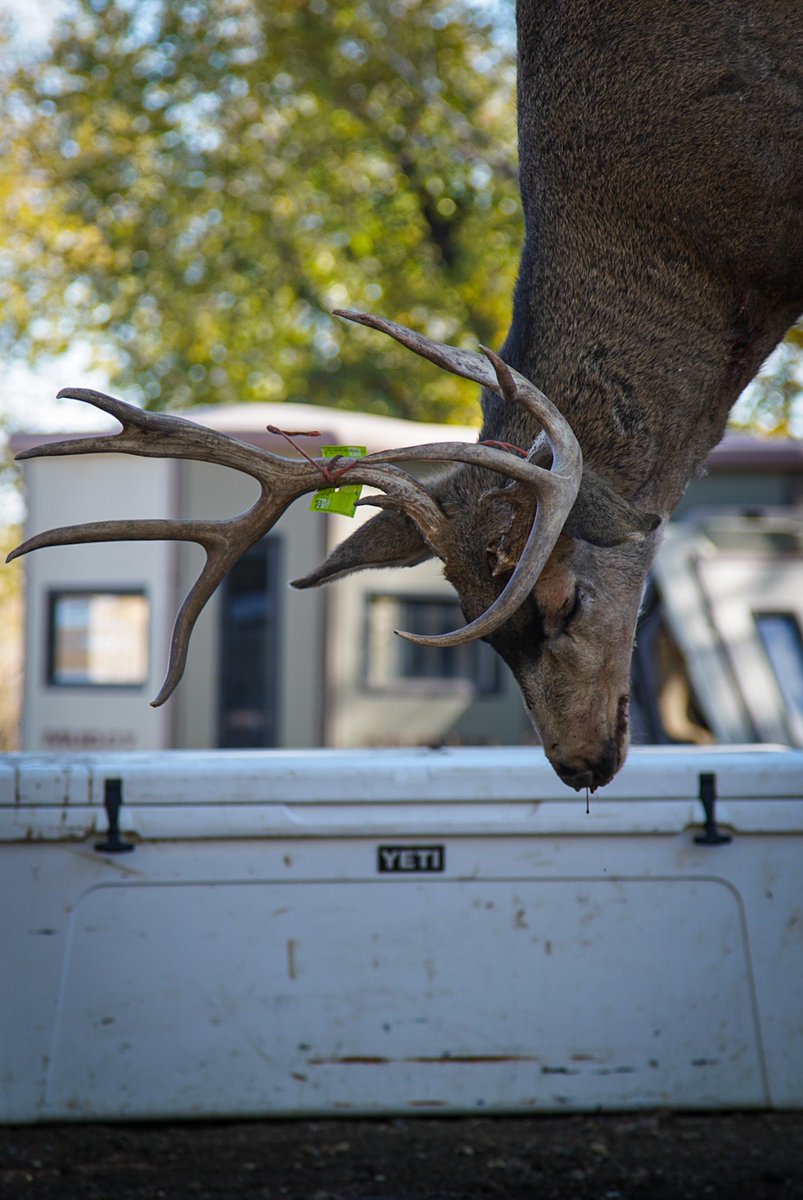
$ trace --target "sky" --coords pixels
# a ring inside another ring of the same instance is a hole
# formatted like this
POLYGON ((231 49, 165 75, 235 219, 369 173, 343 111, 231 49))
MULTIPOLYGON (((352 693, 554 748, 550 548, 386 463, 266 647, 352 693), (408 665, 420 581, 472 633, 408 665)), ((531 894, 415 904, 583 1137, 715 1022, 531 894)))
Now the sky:
POLYGON ((59 6, 59 0, 0 0, 0 10, 10 14, 18 25, 19 35, 26 39, 40 40, 46 36, 59 6))
POLYGON ((66 6, 66 0, 0 0, 0 13, 9 16, 14 23, 14 33, 22 46, 30 45, 35 46, 40 45, 46 38, 54 22, 60 13, 66 6))
MULTIPOLYGON (((0 412, 10 431, 49 432, 92 430, 117 426, 114 421, 90 406, 74 400, 56 400, 56 393, 64 386, 81 386, 103 391, 108 390, 108 383, 102 372, 92 368, 87 347, 78 343, 69 353, 34 370, 22 363, 4 364, 2 389, 0 393, 0 412)), ((11 479, 0 478, 0 526, 19 523, 24 518, 24 499, 11 479)))
MULTIPOLYGON (((108 380, 104 373, 92 367, 88 347, 78 343, 66 355, 40 364, 35 370, 20 362, 2 363, 3 380, 0 392, 0 415, 11 431, 50 432, 102 428, 106 422, 97 410, 73 400, 56 400, 56 394, 63 386, 80 386, 108 390, 108 380)), ((0 0, 0 13, 9 15, 15 23, 15 34, 22 48, 35 48, 43 44, 65 0, 0 0)), ((9 481, 0 483, 0 525, 19 522, 24 514, 24 501, 17 489, 9 481)))

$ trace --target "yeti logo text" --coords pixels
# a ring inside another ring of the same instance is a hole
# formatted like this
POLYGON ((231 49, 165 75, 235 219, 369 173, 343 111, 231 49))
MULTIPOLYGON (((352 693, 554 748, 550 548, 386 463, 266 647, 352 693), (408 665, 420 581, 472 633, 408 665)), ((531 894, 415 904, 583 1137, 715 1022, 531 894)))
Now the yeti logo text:
POLYGON ((422 873, 443 872, 445 863, 444 846, 397 846, 379 846, 377 854, 377 868, 380 873, 422 873))

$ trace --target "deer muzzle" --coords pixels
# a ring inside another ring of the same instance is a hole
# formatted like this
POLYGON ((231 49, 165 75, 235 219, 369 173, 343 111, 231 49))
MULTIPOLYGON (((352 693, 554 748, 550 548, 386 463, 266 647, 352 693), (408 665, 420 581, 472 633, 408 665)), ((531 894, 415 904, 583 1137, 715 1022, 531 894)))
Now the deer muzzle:
POLYGON ((610 733, 589 728, 580 732, 578 738, 564 738, 558 743, 547 744, 545 748, 550 762, 563 782, 578 791, 588 788, 593 791, 609 783, 619 771, 626 757, 629 741, 629 695, 621 695, 617 702, 613 727, 610 733))

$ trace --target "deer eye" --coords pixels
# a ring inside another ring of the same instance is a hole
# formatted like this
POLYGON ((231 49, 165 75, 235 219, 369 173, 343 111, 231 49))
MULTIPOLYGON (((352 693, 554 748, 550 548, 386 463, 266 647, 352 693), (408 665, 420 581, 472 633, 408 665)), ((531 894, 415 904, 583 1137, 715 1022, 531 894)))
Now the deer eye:
POLYGON ((567 633, 569 627, 581 612, 582 608, 582 594, 580 588, 576 587, 573 595, 567 603, 565 607, 566 611, 562 615, 561 622, 560 633, 567 633))

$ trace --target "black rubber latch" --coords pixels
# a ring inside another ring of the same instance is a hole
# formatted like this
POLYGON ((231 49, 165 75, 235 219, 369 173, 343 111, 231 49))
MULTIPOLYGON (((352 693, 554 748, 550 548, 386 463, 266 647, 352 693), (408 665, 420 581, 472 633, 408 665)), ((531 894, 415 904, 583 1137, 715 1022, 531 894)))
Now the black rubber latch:
POLYGON ((727 844, 733 840, 731 836, 720 832, 717 825, 715 812, 716 800, 716 775, 712 773, 700 773, 699 778, 699 797, 703 807, 705 816, 704 833, 694 838, 694 844, 711 846, 727 844))
POLYGON ((122 779, 117 778, 104 780, 104 806, 106 810, 108 821, 107 839, 94 845, 97 852, 115 854, 128 852, 134 850, 134 844, 121 840, 119 828, 119 816, 123 801, 122 796, 122 779))

